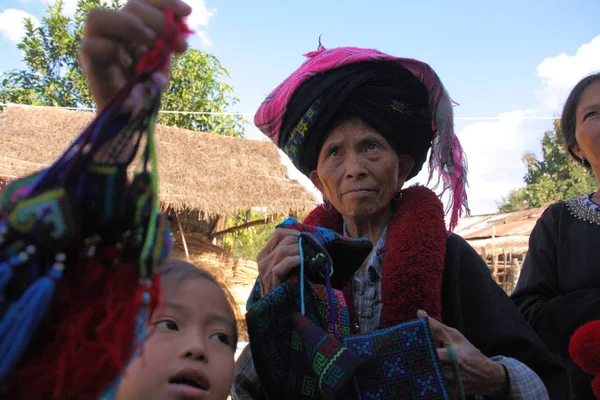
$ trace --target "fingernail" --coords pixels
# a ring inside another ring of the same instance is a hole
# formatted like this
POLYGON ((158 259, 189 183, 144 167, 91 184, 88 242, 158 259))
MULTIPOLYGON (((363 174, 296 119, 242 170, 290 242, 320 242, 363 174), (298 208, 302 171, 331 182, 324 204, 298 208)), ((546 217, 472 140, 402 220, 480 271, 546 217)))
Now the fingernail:
POLYGON ((428 314, 423 310, 419 310, 417 311, 417 315, 419 318, 423 318, 428 317, 428 314))
POLYGON ((184 2, 180 0, 176 0, 176 6, 182 13, 187 14, 191 13, 192 9, 191 6, 184 2))
POLYGON ((144 93, 143 85, 138 83, 132 89, 129 96, 124 103, 125 107, 130 109, 133 115, 137 115, 141 108, 143 100, 143 91, 144 93))
POLYGON ((188 48, 188 44, 187 39, 183 38, 184 37, 180 37, 176 39, 175 46, 175 52, 180 54, 185 52, 188 48))
POLYGON ((162 91, 166 87, 168 82, 168 78, 163 74, 158 72, 155 72, 152 76, 152 77, 154 81, 159 87, 162 91))
POLYGON ((156 39, 157 35, 155 31, 147 27, 144 27, 144 33, 147 38, 151 40, 152 40, 156 39))

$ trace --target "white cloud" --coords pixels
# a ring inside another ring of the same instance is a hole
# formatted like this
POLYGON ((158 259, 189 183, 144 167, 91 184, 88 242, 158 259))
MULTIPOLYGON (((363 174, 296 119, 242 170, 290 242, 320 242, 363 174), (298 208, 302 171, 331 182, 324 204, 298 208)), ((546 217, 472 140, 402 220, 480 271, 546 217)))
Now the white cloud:
POLYGON ((524 185, 523 180, 526 168, 521 159, 524 152, 529 151, 539 153, 540 145, 539 141, 544 131, 551 128, 550 120, 546 124, 526 122, 521 117, 528 116, 546 116, 559 115, 563 104, 573 86, 586 75, 600 69, 600 35, 589 42, 581 46, 574 55, 570 56, 564 53, 544 59, 537 67, 537 76, 541 79, 540 88, 537 92, 538 100, 535 110, 518 110, 500 114, 498 121, 488 122, 477 122, 466 126, 458 135, 465 150, 469 164, 469 200, 473 214, 489 213, 497 211, 497 202, 511 190, 524 185))
POLYGON ((24 19, 30 17, 35 26, 39 26, 39 21, 32 15, 22 10, 10 8, 0 13, 0 32, 5 39, 17 44, 25 33, 24 24, 24 19))
POLYGON ((205 0, 188 0, 187 2, 192 8, 192 12, 187 21, 189 28, 195 31, 195 35, 199 38, 203 47, 210 47, 212 43, 208 34, 203 28, 205 28, 210 24, 210 20, 217 11, 217 9, 208 7, 205 0))
POLYGON ((540 101, 540 108, 555 113, 559 113, 569 92, 576 83, 587 74, 600 70, 600 34, 588 43, 581 46, 574 55, 570 56, 564 53, 557 56, 544 59, 537 67, 537 74, 542 80, 542 88, 538 93, 538 97, 540 101))
POLYGON ((206 31, 196 30, 195 32, 195 36, 197 36, 200 40, 203 47, 207 48, 211 46, 212 42, 207 32, 206 31))
POLYGON ((208 26, 211 18, 216 12, 218 10, 215 8, 209 8, 204 0, 188 0, 187 2, 192 8, 192 12, 188 19, 188 23, 190 28, 194 29, 201 26, 205 27, 208 26))
POLYGON ((523 176, 525 172, 525 167, 521 160, 525 151, 539 148, 539 138, 543 132, 541 132, 525 122, 522 117, 531 115, 531 111, 516 110, 500 114, 497 121, 477 122, 466 126, 458 135, 467 156, 469 171, 469 187, 468 191, 471 209, 474 214, 491 213, 497 210, 497 202, 512 189, 523 185, 523 176))
MULTIPOLYGON (((469 187, 467 191, 472 215, 497 212, 497 207, 496 203, 512 189, 522 185, 522 178, 525 172, 525 168, 521 160, 522 154, 527 150, 537 148, 542 131, 525 122, 523 118, 532 114, 531 110, 516 110, 500 114, 497 121, 476 122, 466 126, 457 134, 467 156, 469 187)), ((420 173, 406 184, 411 185, 415 183, 426 184, 429 177, 426 163, 420 173)))

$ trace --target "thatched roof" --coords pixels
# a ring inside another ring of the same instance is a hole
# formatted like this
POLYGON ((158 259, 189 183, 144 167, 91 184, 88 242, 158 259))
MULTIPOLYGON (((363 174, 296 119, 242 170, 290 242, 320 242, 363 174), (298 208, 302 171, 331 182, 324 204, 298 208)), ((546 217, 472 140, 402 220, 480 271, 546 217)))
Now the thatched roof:
MULTIPOLYGON (((228 215, 254 207, 265 208, 268 215, 283 215, 311 210, 317 203, 313 195, 298 182, 287 177, 287 168, 282 164, 277 148, 270 142, 226 137, 159 125, 156 132, 160 174, 160 197, 164 204, 176 210, 195 209, 214 215, 228 215)), ((18 177, 36 171, 54 161, 93 118, 93 113, 46 109, 39 109, 16 107, 6 107, 0 115, 0 176, 18 177)))

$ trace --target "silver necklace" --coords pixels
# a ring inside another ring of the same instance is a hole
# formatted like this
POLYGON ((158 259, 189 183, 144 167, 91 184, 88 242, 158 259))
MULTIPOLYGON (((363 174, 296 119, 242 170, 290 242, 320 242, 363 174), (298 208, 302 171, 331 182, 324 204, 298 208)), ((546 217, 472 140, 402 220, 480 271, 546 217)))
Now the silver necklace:
POLYGON ((589 194, 578 198, 566 200, 565 202, 568 209, 573 216, 585 222, 596 224, 600 226, 600 209, 597 207, 592 207, 591 203, 591 199, 589 199, 589 194))

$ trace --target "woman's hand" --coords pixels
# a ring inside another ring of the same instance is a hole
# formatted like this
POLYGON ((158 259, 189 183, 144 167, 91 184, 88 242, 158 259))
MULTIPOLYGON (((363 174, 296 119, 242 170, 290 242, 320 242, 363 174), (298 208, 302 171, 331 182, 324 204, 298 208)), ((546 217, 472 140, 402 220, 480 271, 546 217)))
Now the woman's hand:
POLYGON ((258 253, 257 258, 258 269, 261 283, 261 288, 262 296, 267 294, 283 282, 287 277, 290 271, 300 265, 300 258, 298 240, 298 231, 290 229, 278 228, 272 234, 262 250, 258 253))
POLYGON ((459 366, 459 370, 465 394, 485 396, 491 399, 508 399, 508 378, 505 368, 500 364, 494 362, 484 355, 475 347, 457 330, 447 326, 436 320, 431 318, 423 311, 417 311, 417 317, 422 318, 427 317, 435 342, 441 342, 444 348, 438 348, 438 354, 446 382, 454 396, 458 394, 456 378, 452 369, 452 362, 448 354, 447 347, 452 347, 455 351, 459 366))
MULTIPOLYGON (((163 31, 165 27, 165 21, 163 10, 169 9, 178 17, 188 16, 191 12, 190 6, 180 0, 131 0, 121 9, 117 10, 102 8, 97 8, 90 10, 85 23, 84 34, 80 49, 80 62, 89 84, 91 92, 95 100, 98 111, 102 111, 111 100, 131 79, 134 75, 137 62, 146 50, 163 31)), ((182 53, 188 48, 185 38, 180 38, 176 43, 175 49, 176 53, 182 53)))

